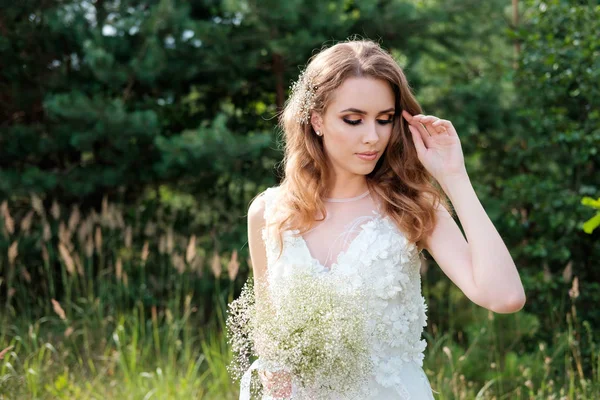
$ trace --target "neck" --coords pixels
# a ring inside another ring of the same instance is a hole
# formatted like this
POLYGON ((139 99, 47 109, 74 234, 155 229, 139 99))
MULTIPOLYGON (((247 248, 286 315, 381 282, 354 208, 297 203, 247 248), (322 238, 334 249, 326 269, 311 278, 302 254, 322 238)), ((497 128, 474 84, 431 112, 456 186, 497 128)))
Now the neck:
POLYGON ((348 199, 363 195, 369 190, 366 180, 365 176, 356 176, 355 179, 341 181, 337 180, 330 188, 325 195, 325 198, 330 199, 348 199))
POLYGON ((329 202, 347 202, 352 201, 359 200, 365 197, 370 193, 368 188, 366 191, 359 195, 351 197, 335 198, 327 197, 323 199, 324 201, 329 202))

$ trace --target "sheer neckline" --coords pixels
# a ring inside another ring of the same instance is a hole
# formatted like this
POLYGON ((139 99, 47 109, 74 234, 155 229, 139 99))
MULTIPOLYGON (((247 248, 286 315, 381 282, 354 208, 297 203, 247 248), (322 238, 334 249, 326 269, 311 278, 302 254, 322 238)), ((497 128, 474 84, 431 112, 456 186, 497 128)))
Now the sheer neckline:
POLYGON ((346 202, 358 200, 363 198, 367 196, 370 192, 370 190, 367 190, 367 191, 357 196, 348 198, 324 198, 323 200, 327 202, 346 202))
POLYGON ((320 268, 324 272, 332 272, 339 267, 339 265, 343 258, 346 257, 349 252, 353 251, 354 246, 357 246, 367 228, 378 222, 383 222, 387 217, 375 210, 372 210, 372 215, 368 221, 360 225, 359 232, 349 244, 347 248, 339 253, 332 264, 328 267, 322 263, 318 258, 314 257, 304 237, 299 234, 299 230, 296 229, 292 231, 296 240, 298 240, 301 246, 309 260, 320 268))

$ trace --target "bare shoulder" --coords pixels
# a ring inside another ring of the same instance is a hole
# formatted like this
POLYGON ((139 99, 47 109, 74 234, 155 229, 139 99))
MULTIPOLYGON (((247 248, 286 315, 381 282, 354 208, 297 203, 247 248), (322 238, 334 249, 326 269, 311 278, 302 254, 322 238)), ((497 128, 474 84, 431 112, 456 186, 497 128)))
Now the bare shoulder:
POLYGON ((264 226, 265 222, 264 218, 265 216, 265 211, 267 207, 271 208, 271 204, 276 200, 277 195, 280 191, 279 190, 279 186, 274 186, 266 189, 262 192, 257 195, 252 201, 248 209, 248 221, 257 227, 260 226, 264 226))
POLYGON ((262 228, 265 224, 265 219, 266 197, 267 189, 256 196, 251 202, 248 209, 248 224, 254 228, 262 228))

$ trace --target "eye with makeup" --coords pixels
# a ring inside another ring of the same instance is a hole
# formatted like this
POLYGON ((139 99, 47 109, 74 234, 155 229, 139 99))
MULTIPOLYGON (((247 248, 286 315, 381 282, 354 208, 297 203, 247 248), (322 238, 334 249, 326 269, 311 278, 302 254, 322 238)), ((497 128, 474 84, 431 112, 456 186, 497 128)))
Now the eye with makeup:
MULTIPOLYGON (((393 116, 390 115, 388 119, 377 119, 377 122, 381 125, 385 125, 389 124, 393 122, 393 116)), ((357 125, 361 123, 362 119, 358 119, 354 120, 353 119, 343 118, 343 121, 348 124, 353 125, 357 125)))

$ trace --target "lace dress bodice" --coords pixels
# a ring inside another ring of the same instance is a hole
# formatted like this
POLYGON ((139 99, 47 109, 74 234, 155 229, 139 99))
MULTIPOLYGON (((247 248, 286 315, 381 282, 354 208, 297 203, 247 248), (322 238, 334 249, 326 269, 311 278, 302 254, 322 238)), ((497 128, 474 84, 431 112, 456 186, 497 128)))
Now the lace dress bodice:
MULTIPOLYGON (((415 244, 409 241, 389 217, 382 215, 378 206, 368 192, 356 197, 345 199, 325 199, 328 217, 323 221, 318 221, 313 229, 301 236, 298 230, 283 230, 283 250, 280 257, 277 239, 267 223, 262 233, 267 253, 267 278, 269 286, 281 284, 283 277, 294 272, 292 268, 306 268, 316 274, 341 274, 349 286, 357 288, 368 284, 370 318, 368 323, 371 330, 378 333, 370 344, 370 352, 374 367, 374 384, 369 398, 376 398, 382 389, 392 390, 398 399, 433 399, 426 376, 422 369, 426 341, 420 337, 426 324, 426 302, 421 293, 420 255, 415 244), (415 383, 406 381, 406 376, 399 372, 408 365, 417 366, 419 383, 428 387, 427 397, 411 397, 410 385, 415 383)), ((269 187, 263 194, 265 203, 264 219, 268 223, 276 216, 280 186, 269 187)))

